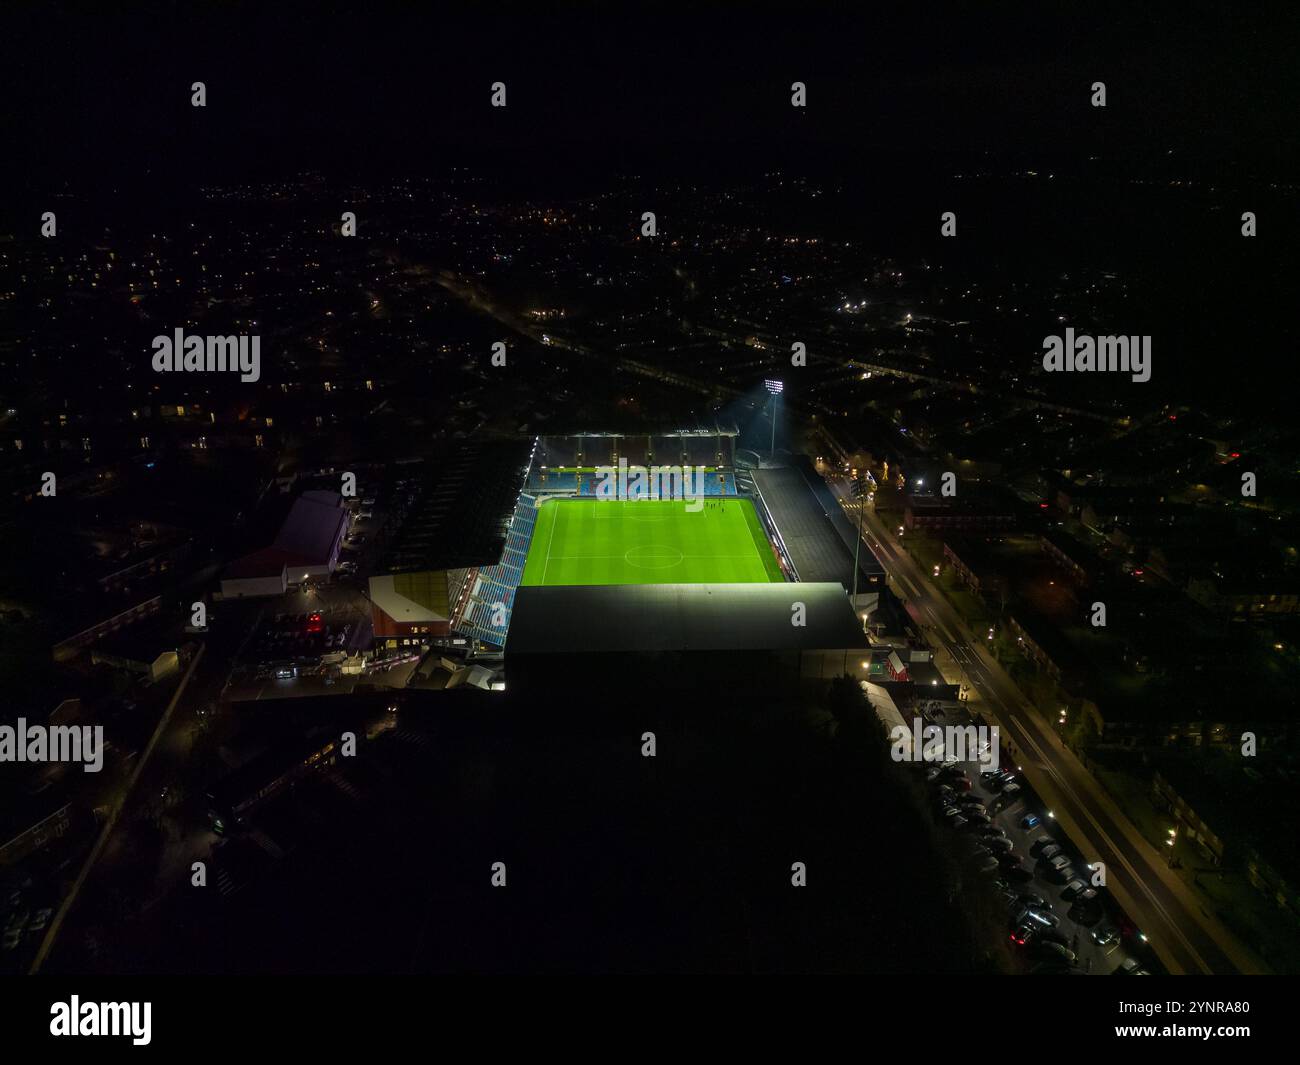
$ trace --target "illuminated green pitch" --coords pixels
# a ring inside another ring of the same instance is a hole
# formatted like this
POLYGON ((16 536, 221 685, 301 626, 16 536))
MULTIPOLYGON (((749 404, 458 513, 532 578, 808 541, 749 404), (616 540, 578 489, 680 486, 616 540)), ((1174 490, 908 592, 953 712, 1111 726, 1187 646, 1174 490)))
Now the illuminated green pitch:
POLYGON ((602 585, 683 583, 779 583, 785 580, 750 500, 715 498, 689 504, 682 500, 609 501, 591 498, 547 500, 539 511, 521 582, 523 586, 602 585))

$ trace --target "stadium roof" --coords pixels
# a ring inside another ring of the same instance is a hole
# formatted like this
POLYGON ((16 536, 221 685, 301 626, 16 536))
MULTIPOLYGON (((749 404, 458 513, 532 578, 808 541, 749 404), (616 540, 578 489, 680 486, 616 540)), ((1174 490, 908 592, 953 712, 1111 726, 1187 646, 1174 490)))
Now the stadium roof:
POLYGON ((369 596, 372 603, 396 623, 429 623, 449 620, 451 610, 446 572, 441 571, 423 571, 418 573, 374 576, 369 580, 369 596))
POLYGON ((814 650, 866 647, 868 643, 843 588, 837 583, 754 583, 750 584, 658 584, 648 585, 521 587, 517 593, 506 649, 507 656, 526 654, 627 653, 669 651, 814 650), (792 625, 795 603, 804 604, 804 626, 792 625))
MULTIPOLYGON (((838 502, 820 477, 805 462, 795 466, 776 469, 754 469, 752 474, 797 574, 802 581, 839 581, 847 590, 852 588, 854 563, 851 545, 855 530, 838 502)), ((883 569, 865 545, 859 553, 859 592, 879 591, 882 586, 883 569)))
POLYGON ((651 426, 642 425, 624 430, 597 430, 551 431, 542 433, 542 437, 563 438, 617 438, 695 436, 722 436, 739 437, 739 428, 734 421, 717 419, 713 417, 704 418, 690 416, 671 423, 666 422, 651 426))
POLYGON ((403 470, 417 481, 418 496, 407 517, 388 531, 388 546, 375 570, 379 573, 391 574, 495 564, 501 559, 510 520, 529 465, 532 440, 524 441, 495 441, 458 445, 455 452, 403 470))

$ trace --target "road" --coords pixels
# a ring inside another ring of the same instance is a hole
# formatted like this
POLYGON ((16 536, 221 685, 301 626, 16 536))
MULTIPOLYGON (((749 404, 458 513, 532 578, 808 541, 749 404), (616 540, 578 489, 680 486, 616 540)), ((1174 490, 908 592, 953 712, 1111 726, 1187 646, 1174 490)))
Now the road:
MULTIPOLYGON (((1105 862, 1108 888, 1141 930, 1169 972, 1187 974, 1260 973, 1268 970, 1201 908, 1197 899, 1118 808, 1112 798, 1062 743, 1053 728, 1036 712, 947 601, 927 580, 920 568, 870 508, 866 508, 864 545, 873 551, 932 644, 939 645, 952 656, 1000 729, 1003 744, 1012 743, 1019 767, 1070 838, 1090 862, 1105 862)), ((857 511, 846 486, 837 479, 829 482, 841 501, 857 511)))

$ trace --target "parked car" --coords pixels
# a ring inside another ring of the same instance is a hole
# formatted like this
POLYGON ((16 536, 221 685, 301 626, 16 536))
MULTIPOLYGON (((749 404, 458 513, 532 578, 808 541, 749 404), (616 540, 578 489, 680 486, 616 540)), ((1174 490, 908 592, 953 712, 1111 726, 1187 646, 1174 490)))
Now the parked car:
POLYGON ((1043 835, 1036 838, 1031 844, 1029 850, 1031 855, 1038 857, 1047 847, 1056 846, 1057 843, 1051 836, 1043 835))
POLYGON ((1067 864, 1059 868, 1049 868, 1044 874, 1047 879, 1053 883, 1058 884, 1063 884, 1074 878, 1076 874, 1074 867, 1069 864, 1067 859, 1067 864))
POLYGON ((1113 925, 1107 924, 1094 929, 1090 934, 1094 943, 1103 948, 1107 948, 1107 953, 1119 946, 1120 938, 1119 930, 1113 925))
POLYGON ((1083 880, 1076 878, 1068 882, 1062 889, 1060 893, 1062 899, 1069 901, 1083 897, 1085 892, 1089 892, 1088 898, 1095 898, 1096 894, 1095 890, 1091 889, 1083 880))
POLYGON ((1042 927, 1037 927, 1033 937, 1040 942, 1050 942, 1069 947, 1070 943, 1066 936, 1058 929, 1054 929, 1042 927))
POLYGON ((1058 958, 1067 963, 1073 965, 1077 959, 1076 955, 1067 947, 1055 942, 1044 940, 1040 938, 1034 942, 1033 950, 1037 955, 1054 959, 1058 958))
POLYGON ((1023 907, 1029 907, 1041 910, 1053 910, 1052 904, 1037 894, 1021 894, 1017 897, 1023 907))
POLYGON ((1058 843, 1053 843, 1042 848, 1037 857, 1039 861, 1050 863, 1054 859, 1058 856, 1064 854, 1063 849, 1058 843))
POLYGON ((1022 818, 1020 824, 1023 829, 1030 830, 1039 826, 1041 822, 1037 815, 1030 814, 1022 818))
POLYGON ((1059 927, 1060 919, 1048 911, 1030 907, 1026 907, 1016 915, 1012 922, 1017 926, 1028 924, 1032 926, 1039 926, 1054 929, 1059 927))
POLYGON ((995 852, 1006 853, 1012 851, 1014 847, 1013 841, 1005 837, 984 837, 984 846, 995 852))

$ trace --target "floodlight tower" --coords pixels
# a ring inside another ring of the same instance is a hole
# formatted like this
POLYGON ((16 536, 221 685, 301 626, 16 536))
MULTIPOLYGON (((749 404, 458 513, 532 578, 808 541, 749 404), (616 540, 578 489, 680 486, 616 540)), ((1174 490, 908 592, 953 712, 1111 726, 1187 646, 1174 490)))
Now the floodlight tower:
POLYGON ((777 399, 783 391, 783 382, 779 380, 766 379, 764 383, 766 388, 772 396, 770 408, 770 413, 772 425, 771 434, 770 457, 774 459, 774 445, 776 418, 776 407, 777 399))

